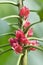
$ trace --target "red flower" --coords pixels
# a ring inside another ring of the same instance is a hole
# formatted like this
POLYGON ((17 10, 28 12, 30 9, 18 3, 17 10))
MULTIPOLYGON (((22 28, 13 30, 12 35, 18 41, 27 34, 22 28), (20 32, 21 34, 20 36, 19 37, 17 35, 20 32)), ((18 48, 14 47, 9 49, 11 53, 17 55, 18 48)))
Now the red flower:
POLYGON ((16 32, 16 38, 18 38, 18 44, 19 42, 22 46, 22 44, 27 44, 28 42, 28 40, 25 36, 23 32, 24 31, 18 30, 16 32))
POLYGON ((16 38, 21 39, 19 38, 24 38, 25 36, 23 32, 24 31, 18 30, 16 32, 16 38))
POLYGON ((23 28, 28 28, 26 27, 30 26, 30 22, 26 21, 23 26, 25 27, 23 28))
POLYGON ((21 46, 17 43, 13 43, 13 45, 12 49, 15 50, 16 53, 21 53, 22 51, 22 46, 21 46))
MULTIPOLYGON (((31 42, 30 40, 30 45, 34 46, 38 46, 38 44, 37 40, 32 40, 31 42)), ((36 49, 37 48, 32 48, 31 46, 30 50, 35 51, 36 49)))
POLYGON ((12 46, 14 45, 12 44, 17 42, 17 39, 11 38, 9 40, 11 46, 12 46))
POLYGON ((20 46, 17 39, 16 38, 14 39, 15 38, 10 38, 9 41, 11 46, 13 50, 15 50, 16 53, 21 53, 22 51, 22 46, 20 46))
POLYGON ((20 41, 22 44, 28 44, 28 42, 29 42, 27 38, 21 38, 20 41))
POLYGON ((24 6, 25 7, 21 7, 23 8, 21 9, 19 14, 20 14, 21 17, 27 18, 29 13, 30 12, 28 8, 24 6))
POLYGON ((33 29, 31 27, 28 31, 28 35, 30 38, 33 34, 33 29))

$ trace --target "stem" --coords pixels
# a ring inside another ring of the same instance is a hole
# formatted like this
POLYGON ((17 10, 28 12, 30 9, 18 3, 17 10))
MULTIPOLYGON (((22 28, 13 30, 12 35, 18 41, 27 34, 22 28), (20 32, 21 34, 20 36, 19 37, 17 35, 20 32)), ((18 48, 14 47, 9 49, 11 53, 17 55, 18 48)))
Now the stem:
POLYGON ((39 22, 32 23, 28 28, 24 30, 24 33, 27 33, 28 29, 32 26, 39 23, 42 23, 43 21, 37 21, 39 22))
POLYGON ((35 48, 41 51, 43 51, 43 49, 41 47, 29 45, 28 46, 24 46, 25 49, 30 48, 30 47, 35 48))
POLYGON ((5 20, 11 18, 16 18, 20 19, 21 18, 17 15, 9 15, 11 16, 7 16, 0 19, 5 20))
POLYGON ((20 65, 27 65, 27 50, 25 50, 24 54, 21 58, 20 65))
MULTIPOLYGON (((9 15, 11 16, 7 16, 0 19, 5 20, 11 18, 18 18, 19 21, 17 25, 16 23, 17 26, 20 22, 20 24, 19 26, 21 27, 22 21, 21 17, 17 15, 9 15)), ((8 25, 10 25, 9 23, 8 25)), ((13 25, 12 23, 11 25, 13 25)), ((15 23, 14 22, 14 24, 15 24, 15 23)))
POLYGON ((23 6, 23 0, 18 0, 19 6, 18 5, 19 11, 23 6))
POLYGON ((12 4, 10 5, 18 6, 18 4, 12 1, 0 1, 0 4, 12 4))
POLYGON ((22 65, 27 65, 27 50, 25 50, 25 56, 24 54, 22 65))
MULTIPOLYGON (((23 6, 23 0, 18 0, 18 4, 20 5, 18 7, 19 13, 20 11, 23 6)), ((20 18, 19 20, 20 20, 19 24, 20 26, 20 30, 22 26, 22 19, 20 15, 19 14, 20 18)))
POLYGON ((30 10, 30 12, 38 12, 38 10, 30 10))
POLYGON ((43 21, 37 21, 39 22, 32 23, 29 28, 34 25, 40 23, 42 23, 43 21))
POLYGON ((38 40, 43 42, 43 38, 31 37, 27 38, 30 40, 38 40))
POLYGON ((8 46, 10 46, 10 44, 2 44, 4 45, 0 45, 0 48, 8 46))
POLYGON ((20 54, 17 64, 18 65, 20 65, 21 57, 22 59, 23 54, 20 54))
POLYGON ((8 49, 0 53, 0 55, 1 55, 7 52, 12 50, 12 48, 8 49))
POLYGON ((0 37, 3 36, 7 35, 11 35, 15 36, 15 33, 4 33, 6 34, 1 34, 0 37))
POLYGON ((27 65, 27 50, 25 50, 24 54, 20 54, 20 57, 19 57, 17 65, 27 65))

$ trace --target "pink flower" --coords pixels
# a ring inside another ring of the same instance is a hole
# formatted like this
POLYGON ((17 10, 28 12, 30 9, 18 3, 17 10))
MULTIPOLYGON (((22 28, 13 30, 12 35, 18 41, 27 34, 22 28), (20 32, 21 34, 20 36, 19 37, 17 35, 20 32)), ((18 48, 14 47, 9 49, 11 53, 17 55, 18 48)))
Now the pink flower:
POLYGON ((25 37, 26 38, 21 38, 20 40, 21 44, 28 44, 29 42, 27 38, 25 37))
POLYGON ((14 45, 12 44, 17 42, 17 39, 11 38, 9 40, 11 46, 12 46, 14 45))
MULTIPOLYGON (((32 40, 31 42, 30 40, 30 45, 34 46, 38 46, 38 44, 37 40, 32 40)), ((32 46, 29 50, 35 51, 36 49, 37 48, 32 48, 32 46)))
POLYGON ((16 32, 16 37, 18 40, 18 44, 19 42, 22 46, 22 44, 27 44, 28 42, 28 40, 25 36, 23 32, 24 31, 18 30, 16 32))
POLYGON ((16 38, 21 39, 19 38, 24 38, 25 36, 23 32, 24 31, 18 30, 16 32, 16 38))
POLYGON ((29 37, 33 36, 33 29, 31 27, 28 31, 28 35, 29 37))
POLYGON ((23 48, 22 49, 22 45, 21 47, 18 43, 13 43, 13 45, 12 49, 17 53, 21 53, 23 48))
POLYGON ((23 28, 28 28, 26 27, 30 26, 30 22, 26 21, 23 26, 25 27, 23 28))
POLYGON ((14 39, 15 38, 10 38, 9 41, 11 46, 13 50, 15 50, 16 53, 21 53, 22 51, 22 46, 20 46, 17 39, 16 38, 14 39))
POLYGON ((27 18, 29 13, 30 13, 30 11, 25 5, 23 8, 22 6, 22 10, 21 8, 19 15, 20 13, 20 16, 25 18, 26 19, 27 18))

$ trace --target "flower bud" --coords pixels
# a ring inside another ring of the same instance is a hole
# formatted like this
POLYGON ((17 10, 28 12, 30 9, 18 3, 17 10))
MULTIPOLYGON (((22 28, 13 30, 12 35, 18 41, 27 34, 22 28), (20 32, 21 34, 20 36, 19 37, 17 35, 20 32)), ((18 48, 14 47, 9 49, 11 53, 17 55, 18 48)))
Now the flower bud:
POLYGON ((24 31, 18 30, 16 32, 16 38, 18 38, 18 39, 22 37, 24 38, 25 36, 23 32, 24 31))
POLYGON ((22 46, 21 46, 17 43, 13 43, 12 49, 17 53, 21 53, 22 51, 22 46))
POLYGON ((28 45, 28 39, 26 38, 21 38, 20 41, 21 43, 26 45, 27 43, 28 45))
POLYGON ((28 31, 28 35, 29 37, 33 36, 33 29, 31 27, 28 31))
POLYGON ((23 7, 21 8, 23 9, 21 9, 19 14, 20 16, 25 18, 26 19, 27 18, 29 13, 30 13, 29 9, 25 6, 23 7))
POLYGON ((11 46, 12 46, 14 45, 12 44, 17 42, 17 39, 11 38, 9 40, 11 46))
MULTIPOLYGON (((38 44, 37 40, 32 40, 31 42, 30 40, 30 45, 34 46, 38 46, 38 44)), ((30 50, 35 51, 37 49, 35 48, 30 47, 29 51, 30 50)))
POLYGON ((29 27, 30 26, 30 22, 26 21, 23 26, 25 28, 29 27))

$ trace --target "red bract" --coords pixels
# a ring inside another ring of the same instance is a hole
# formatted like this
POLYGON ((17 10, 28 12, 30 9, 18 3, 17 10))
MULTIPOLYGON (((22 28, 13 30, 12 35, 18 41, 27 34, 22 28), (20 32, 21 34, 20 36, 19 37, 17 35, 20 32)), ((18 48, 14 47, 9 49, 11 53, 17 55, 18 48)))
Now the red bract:
POLYGON ((12 49, 15 50, 16 53, 21 53, 22 51, 22 46, 21 46, 17 43, 13 43, 13 45, 12 49))
MULTIPOLYGON (((38 46, 38 44, 37 40, 32 40, 31 42, 30 40, 30 45, 34 46, 38 46)), ((35 51, 36 49, 37 48, 32 48, 31 46, 30 50, 35 51)))
POLYGON ((23 39, 25 36, 23 32, 24 31, 18 30, 16 32, 16 38, 20 38, 19 39, 22 37, 23 39))
POLYGON ((25 36, 23 32, 24 31, 18 30, 16 32, 16 38, 18 38, 18 42, 22 44, 27 44, 28 42, 28 40, 25 36))
POLYGON ((28 44, 28 39, 26 38, 21 38, 20 41, 22 44, 28 44))
POLYGON ((33 36, 33 29, 31 27, 28 31, 28 35, 29 37, 33 36))
POLYGON ((17 39, 16 38, 14 39, 15 38, 10 38, 9 41, 11 46, 13 50, 15 50, 16 53, 21 53, 22 51, 22 46, 20 46, 17 39))
POLYGON ((27 18, 29 13, 30 13, 30 11, 25 5, 23 8, 22 6, 22 10, 21 8, 19 15, 20 14, 21 17, 27 18))
POLYGON ((28 28, 26 27, 30 26, 30 22, 26 21, 23 26, 25 27, 23 28, 28 28))
POLYGON ((17 42, 17 39, 11 38, 9 40, 11 46, 12 46, 14 45, 12 44, 17 42))

